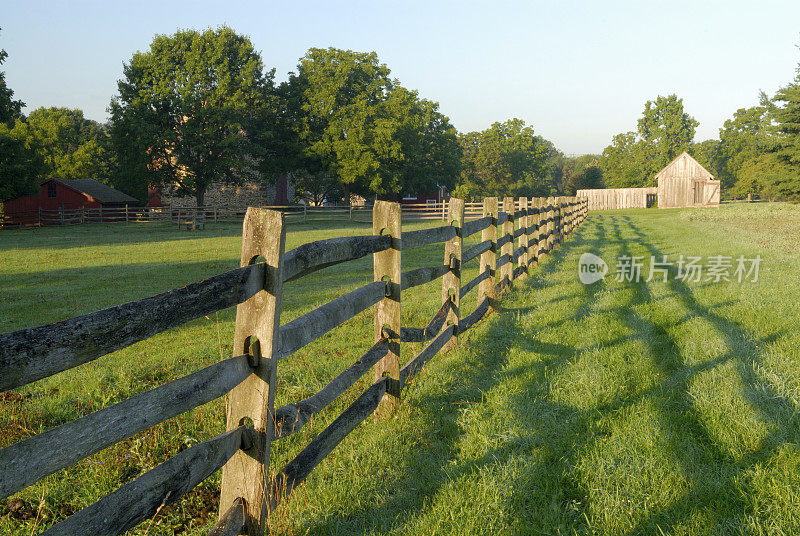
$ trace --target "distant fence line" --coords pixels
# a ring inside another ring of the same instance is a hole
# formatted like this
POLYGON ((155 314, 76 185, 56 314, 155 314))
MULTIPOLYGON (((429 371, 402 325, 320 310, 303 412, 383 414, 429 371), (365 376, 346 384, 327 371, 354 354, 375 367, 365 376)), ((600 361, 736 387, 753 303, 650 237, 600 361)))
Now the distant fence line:
MULTIPOLYGON (((248 207, 231 207, 213 206, 197 208, 193 207, 140 207, 124 206, 112 207, 48 210, 42 209, 4 214, 0 222, 0 227, 9 228, 85 224, 89 223, 150 222, 173 222, 179 225, 212 222, 242 223, 248 207)), ((342 220, 371 223, 373 205, 329 206, 286 205, 258 207, 281 212, 288 222, 327 220, 342 220)), ((447 202, 400 205, 405 219, 438 219, 444 221, 447 211, 447 202)), ((482 213, 482 203, 465 203, 465 216, 470 217, 479 217, 482 213)))
POLYGON ((379 201, 372 208, 372 235, 322 239, 285 252, 286 213, 252 208, 244 215, 241 267, 168 292, 47 325, 0 334, 0 392, 14 389, 78 366, 218 310, 237 305, 232 356, 193 373, 0 449, 0 500, 99 451, 191 409, 228 394, 226 432, 187 449, 49 528, 44 534, 118 535, 156 514, 161 507, 182 497, 217 470, 222 469, 219 521, 209 534, 264 534, 266 517, 355 427, 375 411, 384 418, 396 410, 404 387, 438 352, 446 350, 497 305, 502 293, 562 242, 587 216, 587 202, 578 198, 504 198, 501 209, 497 197, 484 199, 480 218, 466 221, 466 202, 450 198, 444 226, 402 233, 402 212, 400 204, 379 201), (311 397, 274 409, 278 362, 374 305, 374 346, 311 397), (363 257, 373 254, 373 281, 287 323, 281 324, 282 283, 304 277, 323 268, 363 257), (374 382, 280 471, 270 473, 270 444, 296 432, 372 369, 374 382), (441 279, 442 306, 425 327, 401 326, 401 291, 441 279), (444 243, 442 264, 402 271, 401 253, 409 249, 444 243), (404 342, 428 343, 417 355, 401 366, 399 349, 404 342), (465 316, 460 313, 460 299, 476 288, 480 298, 475 310, 465 316), (480 274, 464 285, 461 280, 461 265, 478 258, 480 274), (481 242, 462 252, 463 239, 480 232, 481 242))
POLYGON ((617 188, 595 189, 578 189, 576 195, 588 199, 588 210, 606 210, 636 208, 646 208, 656 204, 658 191, 658 187, 645 187, 641 188, 617 188))

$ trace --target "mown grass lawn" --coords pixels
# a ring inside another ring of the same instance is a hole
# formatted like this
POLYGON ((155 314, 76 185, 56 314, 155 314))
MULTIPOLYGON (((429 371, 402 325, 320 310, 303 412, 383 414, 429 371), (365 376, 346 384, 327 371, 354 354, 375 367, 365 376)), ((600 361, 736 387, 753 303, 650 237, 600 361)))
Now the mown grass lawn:
MULTIPOLYGON (((366 423, 353 432, 271 518, 274 534, 789 534, 800 532, 800 365, 796 356, 800 343, 800 208, 786 205, 766 204, 700 209, 594 212, 568 242, 505 297, 501 308, 464 337, 458 350, 437 357, 407 391, 399 415, 386 423, 366 423), (762 256, 759 282, 684 282, 671 275, 668 281, 618 282, 613 274, 618 255, 646 257, 645 276, 651 255, 676 260, 680 256, 762 256), (585 287, 577 278, 577 258, 586 251, 602 256, 612 268, 604 281, 585 287)), ((161 291, 236 266, 239 245, 238 227, 212 227, 195 235, 163 227, 139 228, 120 225, 0 233, 1 331, 54 320, 161 291)), ((211 363, 230 352, 232 309, 39 383, 3 401, 1 446, 211 363)), ((113 447, 18 494, 32 518, 0 509, 0 533, 32 534, 158 463, 185 445, 223 430, 223 402, 217 401, 113 447)), ((371 315, 366 313, 281 364, 279 404, 309 395, 371 343, 371 315)), ((287 285, 284 321, 370 279, 370 260, 366 259, 287 285)), ((182 504, 168 507, 135 534, 199 534, 214 518, 219 481, 215 475, 182 504)), ((404 323, 422 326, 438 307, 439 286, 435 283, 404 294, 404 323)), ((279 467, 344 407, 344 401, 321 416, 308 430, 274 444, 274 464, 279 467)), ((319 231, 300 226, 291 229, 288 248, 309 240, 344 234, 367 234, 370 230, 331 226, 319 231)), ((403 253, 409 268, 441 262, 441 247, 403 253)), ((474 307, 474 292, 464 310, 474 307)))

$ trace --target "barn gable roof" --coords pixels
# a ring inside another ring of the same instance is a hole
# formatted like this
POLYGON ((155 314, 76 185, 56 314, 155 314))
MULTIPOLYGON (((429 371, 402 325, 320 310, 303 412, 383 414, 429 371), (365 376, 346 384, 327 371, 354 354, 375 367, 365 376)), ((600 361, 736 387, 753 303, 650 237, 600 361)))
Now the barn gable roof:
POLYGON ((105 203, 138 203, 138 200, 93 179, 68 179, 50 178, 48 181, 52 180, 60 183, 72 189, 90 196, 98 201, 105 203))
POLYGON ((663 177, 673 178, 694 179, 708 179, 713 180, 715 177, 690 155, 687 151, 683 151, 682 153, 655 175, 656 180, 663 177))

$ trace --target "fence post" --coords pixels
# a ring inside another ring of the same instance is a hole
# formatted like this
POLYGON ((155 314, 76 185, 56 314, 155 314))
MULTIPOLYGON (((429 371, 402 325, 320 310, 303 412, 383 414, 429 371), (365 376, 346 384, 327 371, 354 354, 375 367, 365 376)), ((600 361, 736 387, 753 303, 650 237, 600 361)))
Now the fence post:
POLYGON ((509 255, 508 261, 501 266, 499 276, 501 288, 508 286, 510 287, 513 281, 513 277, 514 261, 513 263, 514 243, 513 237, 514 229, 514 219, 515 205, 513 197, 505 197, 503 201, 503 210, 507 215, 507 219, 501 226, 501 232, 500 234, 505 242, 501 247, 500 256, 509 255))
POLYGON ((255 295, 237 306, 233 355, 250 355, 252 374, 231 391, 228 402, 226 430, 232 430, 251 420, 256 433, 243 436, 242 448, 223 466, 220 503, 220 517, 241 497, 245 502, 247 535, 264 535, 269 496, 269 467, 270 445, 274 437, 274 404, 277 368, 277 358, 272 358, 278 346, 283 275, 283 256, 285 245, 285 225, 282 213, 252 207, 247 209, 243 225, 241 266, 253 264, 260 255, 265 262, 263 286, 255 295))
POLYGON ((447 315, 445 326, 454 324, 455 328, 453 336, 447 344, 443 347, 443 351, 447 351, 457 346, 458 342, 458 329, 460 313, 461 268, 462 250, 462 229, 464 221, 464 200, 452 197, 449 199, 448 216, 449 224, 456 228, 456 236, 446 242, 444 250, 444 264, 449 266, 451 270, 442 277, 442 302, 443 306, 449 299, 453 304, 447 315))
POLYGON ((521 197, 519 200, 519 206, 522 214, 520 218, 520 228, 522 229, 522 233, 520 237, 519 245, 524 249, 518 260, 518 266, 524 268, 519 277, 526 276, 529 262, 529 227, 530 223, 529 208, 529 202, 527 197, 521 197))
POLYGON ((528 210, 529 214, 528 221, 528 250, 527 264, 529 267, 538 265, 538 249, 539 217, 538 198, 532 197, 529 201, 529 206, 528 210))
POLYGON ((374 281, 385 281, 387 286, 385 298, 375 305, 374 338, 376 342, 386 335, 389 339, 387 354, 375 366, 375 381, 387 376, 397 381, 390 382, 376 412, 376 420, 384 419, 396 411, 399 405, 399 395, 400 342, 401 324, 400 317, 401 285, 401 206, 397 203, 376 200, 373 209, 373 234, 378 235, 388 235, 392 237, 392 248, 373 254, 374 274, 374 281))
POLYGON ((492 300, 496 300, 497 295, 495 285, 497 254, 496 248, 497 238, 498 197, 485 197, 483 203, 483 216, 492 216, 492 221, 488 227, 481 232, 481 241, 491 241, 491 248, 487 251, 481 254, 480 261, 480 270, 479 275, 488 270, 490 275, 479 283, 479 304, 483 297, 488 297, 492 300))
POLYGON ((576 225, 577 198, 571 196, 570 201, 570 234, 573 232, 576 225))
POLYGON ((549 254, 551 247, 552 217, 552 197, 543 198, 543 204, 540 211, 541 215, 540 252, 539 259, 545 258, 549 254))

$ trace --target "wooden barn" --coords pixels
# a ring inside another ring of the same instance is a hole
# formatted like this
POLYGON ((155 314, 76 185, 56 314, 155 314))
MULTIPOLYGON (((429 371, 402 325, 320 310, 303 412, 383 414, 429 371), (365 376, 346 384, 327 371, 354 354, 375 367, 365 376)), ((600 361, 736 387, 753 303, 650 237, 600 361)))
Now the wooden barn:
POLYGON ((588 198, 588 210, 605 210, 652 207, 656 200, 659 208, 720 206, 720 182, 691 156, 685 151, 655 175, 658 187, 607 189, 586 189, 577 191, 576 196, 588 198))
POLYGON ((40 190, 37 194, 4 201, 3 208, 5 223, 27 225, 38 220, 40 210, 46 211, 71 210, 86 208, 121 208, 127 205, 135 206, 139 204, 138 200, 93 179, 76 179, 70 180, 54 178, 50 178, 40 183, 40 190))
POLYGON ((658 182, 658 208, 692 207, 703 206, 720 206, 720 180, 714 180, 714 176, 685 151, 654 176, 658 182))

